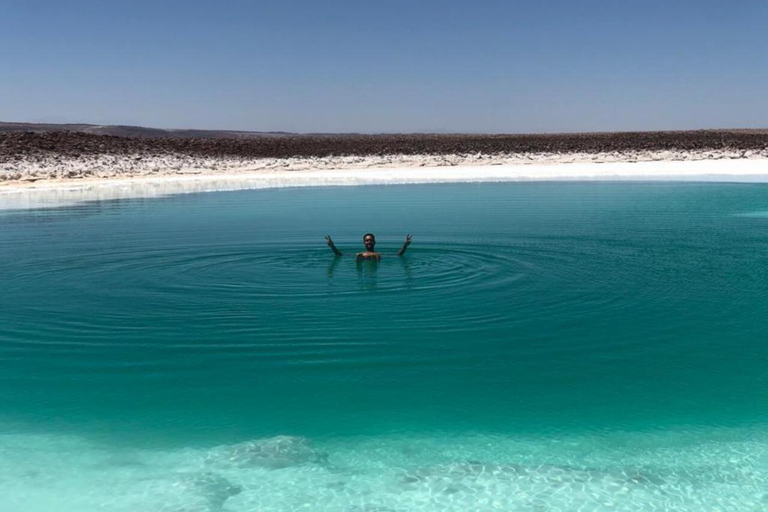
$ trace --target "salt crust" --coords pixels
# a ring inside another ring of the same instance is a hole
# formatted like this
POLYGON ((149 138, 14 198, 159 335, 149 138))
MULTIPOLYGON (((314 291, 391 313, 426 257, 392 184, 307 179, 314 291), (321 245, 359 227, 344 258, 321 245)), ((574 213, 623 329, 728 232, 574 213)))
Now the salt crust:
POLYGON ((18 209, 62 206, 86 201, 165 196, 173 194, 245 189, 320 186, 338 186, 470 182, 601 180, 610 181, 640 180, 645 181, 715 181, 768 183, 768 152, 718 151, 687 152, 648 151, 640 152, 589 154, 435 155, 400 155, 386 156, 266 159, 170 157, 166 156, 142 157, 140 165, 131 157, 98 156, 64 161, 22 161, 0 167, 0 209, 18 209))

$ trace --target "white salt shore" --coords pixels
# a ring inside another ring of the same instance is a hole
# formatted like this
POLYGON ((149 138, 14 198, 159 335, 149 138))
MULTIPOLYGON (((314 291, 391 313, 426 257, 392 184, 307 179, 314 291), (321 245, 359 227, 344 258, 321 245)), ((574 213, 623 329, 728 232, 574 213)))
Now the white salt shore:
POLYGON ((547 181, 678 181, 768 183, 768 158, 762 154, 751 156, 707 155, 702 159, 678 159, 679 155, 652 154, 640 162, 622 155, 601 158, 564 156, 557 158, 535 158, 524 162, 487 156, 481 165, 466 165, 475 162, 447 157, 422 156, 392 157, 356 157, 328 159, 285 159, 260 165, 249 164, 237 166, 232 162, 206 168, 186 169, 184 173, 160 169, 146 175, 124 177, 118 168, 108 177, 55 180, 47 179, 31 182, 0 182, 0 209, 21 209, 63 206, 88 201, 164 196, 174 194, 249 189, 326 186, 348 186, 472 182, 547 181))

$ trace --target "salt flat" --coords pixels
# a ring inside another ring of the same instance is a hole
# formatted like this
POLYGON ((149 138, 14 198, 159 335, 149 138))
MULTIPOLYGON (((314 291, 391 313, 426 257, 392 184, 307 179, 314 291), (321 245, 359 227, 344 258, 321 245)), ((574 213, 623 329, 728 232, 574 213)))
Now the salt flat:
POLYGON ((165 196, 173 194, 268 188, 476 182, 603 180, 608 181, 694 181, 768 183, 768 158, 738 158, 722 155, 708 155, 708 159, 664 160, 675 154, 644 154, 645 161, 628 161, 619 156, 596 158, 590 155, 574 155, 536 158, 525 163, 509 163, 508 159, 488 156, 473 165, 436 164, 436 158, 452 163, 450 156, 356 157, 324 159, 288 159, 262 160, 257 167, 252 161, 245 165, 222 165, 189 169, 185 173, 171 174, 162 170, 147 175, 124 177, 117 169, 109 178, 53 179, 31 182, 17 181, 0 184, 0 209, 17 209, 62 206, 86 201, 165 196))

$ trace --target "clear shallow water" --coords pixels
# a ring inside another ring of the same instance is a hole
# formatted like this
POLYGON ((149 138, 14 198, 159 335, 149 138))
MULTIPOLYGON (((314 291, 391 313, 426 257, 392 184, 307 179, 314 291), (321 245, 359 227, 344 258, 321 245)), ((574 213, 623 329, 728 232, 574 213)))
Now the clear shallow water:
POLYGON ((0 224, 0 495, 10 497, 6 510, 228 511, 265 510, 399 511, 414 510, 764 510, 768 505, 768 395, 765 311, 768 305, 768 187, 762 185, 531 183, 330 188, 233 192, 93 203, 58 209, 2 212, 0 224), (353 258, 334 259, 322 237, 330 233, 341 249, 354 254, 367 230, 377 234, 379 251, 395 253, 407 231, 416 234, 406 258, 385 257, 379 265, 356 265, 353 258))

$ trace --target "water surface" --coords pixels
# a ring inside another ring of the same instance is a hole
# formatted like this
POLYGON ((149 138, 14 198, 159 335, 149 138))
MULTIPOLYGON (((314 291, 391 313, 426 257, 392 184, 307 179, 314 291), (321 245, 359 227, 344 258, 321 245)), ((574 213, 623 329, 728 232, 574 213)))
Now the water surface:
POLYGON ((768 187, 761 185, 638 183, 503 183, 262 190, 87 203, 67 208, 0 212, 0 495, 10 496, 9 511, 301 510, 358 511, 457 510, 764 510, 768 505, 768 392, 765 312, 768 308, 768 187), (376 232, 382 263, 356 264, 353 256, 366 232, 376 232), (349 256, 336 259, 323 242, 328 233, 349 256), (404 258, 394 255, 408 232, 415 240, 404 258))

